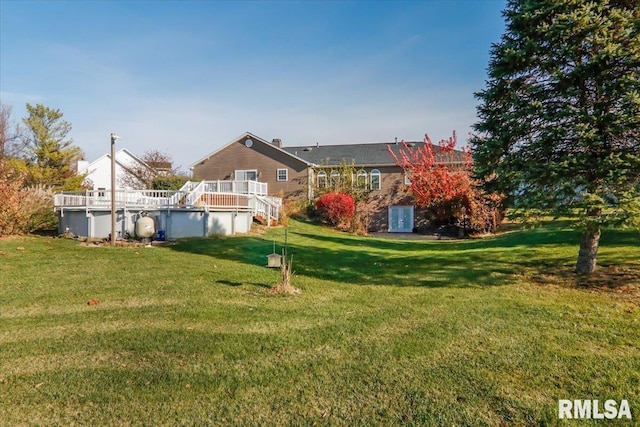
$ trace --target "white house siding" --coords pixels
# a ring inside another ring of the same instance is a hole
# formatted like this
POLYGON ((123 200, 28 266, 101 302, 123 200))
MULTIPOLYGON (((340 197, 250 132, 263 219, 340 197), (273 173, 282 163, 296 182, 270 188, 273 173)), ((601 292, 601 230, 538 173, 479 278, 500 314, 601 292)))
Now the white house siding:
MULTIPOLYGON (((111 187, 111 158, 110 154, 106 154, 93 162, 89 163, 83 161, 78 163, 78 173, 87 173, 85 183, 91 183, 92 190, 104 189, 109 190, 111 187)), ((134 168, 140 165, 141 161, 124 148, 115 153, 116 165, 115 164, 116 178, 116 189, 135 189, 123 182, 123 177, 129 175, 127 168, 134 168)))

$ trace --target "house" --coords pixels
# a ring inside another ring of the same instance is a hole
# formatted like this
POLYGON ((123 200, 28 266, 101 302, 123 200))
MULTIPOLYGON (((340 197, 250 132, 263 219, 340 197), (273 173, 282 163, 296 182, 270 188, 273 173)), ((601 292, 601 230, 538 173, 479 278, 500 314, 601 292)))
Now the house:
MULTIPOLYGON (((96 191, 105 191, 111 189, 111 154, 107 153, 93 162, 79 161, 77 167, 77 172, 80 174, 86 173, 85 186, 96 191)), ((152 171, 151 167, 128 150, 125 147, 115 153, 116 188, 126 190, 130 190, 134 189, 136 181, 134 171, 142 169, 148 169, 152 171)))
MULTIPOLYGON (((389 149, 397 153, 403 146, 397 142, 332 145, 294 146, 284 146, 280 139, 274 139, 270 142, 250 133, 246 132, 222 147, 197 161, 190 166, 194 180, 238 180, 251 179, 267 182, 270 195, 281 195, 289 197, 313 199, 317 191, 326 185, 338 171, 338 167, 344 163, 353 164, 357 172, 357 180, 370 190, 368 208, 370 215, 369 231, 412 232, 422 219, 406 189, 409 179, 390 154, 389 149)), ((436 156, 440 155, 441 161, 462 164, 464 160, 462 152, 455 151, 453 158, 442 157, 439 145, 434 147, 436 156)), ((422 141, 406 143, 416 149, 426 144, 422 141)))

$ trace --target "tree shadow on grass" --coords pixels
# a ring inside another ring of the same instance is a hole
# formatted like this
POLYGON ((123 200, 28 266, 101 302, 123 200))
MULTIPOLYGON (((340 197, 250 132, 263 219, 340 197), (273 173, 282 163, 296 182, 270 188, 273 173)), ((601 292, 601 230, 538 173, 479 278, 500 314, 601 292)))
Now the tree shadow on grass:
MULTIPOLYGON (((299 229, 292 227, 288 233, 287 253, 293 256, 293 268, 296 275, 342 283, 369 285, 448 287, 498 286, 512 283, 525 271, 542 274, 546 271, 570 270, 573 259, 559 253, 556 248, 575 247, 577 253, 579 233, 569 229, 547 228, 514 232, 483 239, 474 239, 454 241, 404 240, 353 236, 325 229, 316 234, 303 227, 299 229)), ((249 236, 239 236, 228 238, 196 239, 180 242, 171 248, 178 251, 200 254, 261 267, 266 266, 266 256, 273 252, 273 239, 277 237, 276 253, 282 253, 282 230, 275 229, 263 237, 249 236)), ((633 234, 615 231, 611 236, 611 245, 633 241, 633 234)))
POLYGON ((395 239, 391 236, 387 237, 364 237, 329 235, 320 235, 298 232, 292 233, 300 236, 315 240, 348 245, 353 244, 383 250, 412 250, 423 248, 427 245, 440 245, 444 248, 455 250, 490 249, 511 248, 523 246, 555 245, 560 244, 579 245, 579 234, 573 230, 541 229, 523 232, 511 232, 507 234, 496 235, 480 238, 441 240, 430 238, 405 240, 395 239))
MULTIPOLYGON (((227 280, 216 280, 215 283, 216 283, 232 287, 236 287, 241 286, 246 284, 247 283, 238 282, 227 280)), ((250 285, 258 287, 266 288, 270 288, 270 286, 266 284, 262 283, 257 283, 253 282, 255 283, 250 283, 250 285)))
POLYGON ((595 272, 587 275, 578 275, 571 269, 550 268, 533 275, 530 280, 540 285, 551 285, 576 288, 596 292, 613 292, 621 294, 640 296, 640 269, 631 267, 621 267, 613 265, 600 265, 595 272))
MULTIPOLYGON (((334 240, 328 244, 307 237, 296 243, 296 236, 292 235, 286 251, 293 258, 293 268, 296 275, 349 284, 405 286, 449 287, 490 286, 509 284, 516 269, 508 260, 496 259, 495 254, 461 250, 451 245, 433 245, 426 247, 421 243, 395 242, 361 239, 345 239, 340 245, 334 240)), ((200 254, 262 267, 266 265, 266 256, 273 251, 272 242, 254 237, 192 240, 172 246, 174 250, 200 254)))
MULTIPOLYGON (((389 233, 388 237, 365 237, 346 235, 342 235, 334 231, 329 234, 315 234, 298 231, 292 232, 294 234, 311 239, 342 244, 355 244, 385 250, 408 250, 428 244, 436 244, 457 249, 487 249, 510 248, 521 246, 570 245, 578 247, 581 239, 581 232, 567 227, 562 228, 553 225, 524 230, 517 230, 483 237, 462 239, 441 240, 427 236, 423 238, 407 239, 394 238, 394 233, 389 233)), ((640 231, 613 229, 603 229, 600 244, 607 247, 618 246, 636 246, 640 248, 640 231)))

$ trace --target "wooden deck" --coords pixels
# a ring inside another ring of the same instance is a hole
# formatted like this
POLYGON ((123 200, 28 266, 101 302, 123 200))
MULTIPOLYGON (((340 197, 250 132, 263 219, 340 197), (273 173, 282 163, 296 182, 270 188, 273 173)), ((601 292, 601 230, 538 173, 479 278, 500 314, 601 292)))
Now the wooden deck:
MULTIPOLYGON (((222 211, 251 212, 254 216, 265 219, 268 224, 277 223, 282 202, 280 198, 271 197, 267 195, 267 184, 254 181, 207 181, 193 182, 189 181, 178 191, 164 190, 115 190, 115 205, 117 210, 148 209, 186 209, 204 207, 211 211, 222 211)), ((111 208, 111 192, 107 190, 85 190, 87 191, 63 192, 54 196, 54 207, 57 212, 71 209, 104 210, 111 208)))

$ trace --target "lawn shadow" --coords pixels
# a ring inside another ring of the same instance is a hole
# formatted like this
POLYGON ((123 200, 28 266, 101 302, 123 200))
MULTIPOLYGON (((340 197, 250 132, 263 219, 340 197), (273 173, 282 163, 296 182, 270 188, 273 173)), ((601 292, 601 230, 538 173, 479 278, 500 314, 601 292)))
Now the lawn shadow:
MULTIPOLYGON (((577 251, 579 234, 572 230, 546 227, 533 230, 517 231, 485 238, 449 241, 425 240, 396 240, 388 238, 364 237, 345 234, 322 228, 316 234, 306 226, 291 227, 288 232, 287 254, 293 255, 293 268, 296 275, 342 283, 372 285, 443 287, 474 287, 497 286, 514 283, 516 277, 526 271, 535 275, 550 271, 570 270, 574 260, 552 247, 575 246, 577 251)), ((266 267, 266 256, 272 253, 274 240, 277 235, 276 253, 282 253, 282 230, 275 229, 263 236, 241 236, 191 240, 178 243, 170 248, 179 251, 200 254, 261 267, 266 267)), ((230 282, 228 286, 237 286, 230 282)))
MULTIPOLYGON (((425 246, 423 242, 401 242, 353 237, 323 236, 291 233, 286 253, 293 256, 293 268, 296 275, 342 283, 376 285, 443 287, 474 286, 491 286, 509 283, 514 268, 508 264, 493 262, 489 265, 490 256, 478 252, 459 257, 460 250, 456 245, 438 244, 425 246)), ((170 248, 174 250, 199 254, 248 264, 263 268, 266 264, 266 256, 273 252, 273 242, 268 239, 253 237, 242 237, 192 240, 178 243, 170 248)), ((218 282, 235 287, 241 283, 223 280, 218 282)))
POLYGON ((323 235, 300 232, 293 233, 310 239, 341 244, 353 244, 353 242, 359 242, 363 239, 367 241, 364 245, 383 250, 410 250, 421 247, 425 244, 432 243, 440 244, 444 247, 455 249, 485 249, 512 248, 522 246, 554 245, 563 244, 579 244, 579 233, 573 230, 565 229, 553 229, 542 228, 534 230, 516 231, 483 237, 460 239, 438 239, 429 237, 406 239, 394 239, 392 234, 387 237, 374 236, 370 237, 323 235))
POLYGON ((215 283, 221 284, 233 287, 242 286, 243 284, 244 283, 230 281, 228 280, 217 280, 215 283))
POLYGON ((551 268, 532 276, 532 282, 542 285, 552 285, 576 288, 597 292, 613 292, 623 294, 636 295, 640 295, 640 269, 629 267, 622 267, 614 265, 599 265, 594 273, 580 275, 575 273, 572 269, 567 269, 551 268))
POLYGON ((245 285, 249 285, 264 288, 270 288, 272 287, 267 284, 263 283, 252 282, 254 283, 248 283, 238 282, 227 280, 218 280, 214 282, 216 283, 232 287, 237 287, 245 285))

